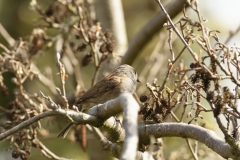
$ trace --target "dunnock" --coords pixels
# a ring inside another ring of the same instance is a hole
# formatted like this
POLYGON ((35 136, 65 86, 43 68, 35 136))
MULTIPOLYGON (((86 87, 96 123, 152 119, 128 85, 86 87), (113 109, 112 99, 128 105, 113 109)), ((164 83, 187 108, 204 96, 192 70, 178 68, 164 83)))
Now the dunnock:
MULTIPOLYGON (((127 92, 134 93, 136 89, 136 86, 137 82, 140 82, 137 77, 137 74, 133 67, 130 66, 126 64, 125 64, 116 68, 112 73, 105 77, 94 85, 86 92, 79 98, 77 100, 73 105, 78 106, 79 110, 83 111, 83 112, 87 110, 95 105, 104 103, 112 99, 117 98, 119 94, 123 92, 127 92)), ((59 133, 58 138, 65 138, 65 137, 73 124, 74 126, 74 123, 70 123, 64 130, 59 133)))

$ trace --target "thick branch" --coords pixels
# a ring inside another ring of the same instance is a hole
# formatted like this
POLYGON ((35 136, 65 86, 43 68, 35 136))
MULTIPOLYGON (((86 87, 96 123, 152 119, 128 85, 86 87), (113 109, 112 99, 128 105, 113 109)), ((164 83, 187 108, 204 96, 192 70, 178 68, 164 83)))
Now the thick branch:
POLYGON ((94 3, 96 3, 96 16, 98 20, 100 20, 103 30, 110 29, 111 29, 113 33, 113 37, 116 42, 114 51, 119 55, 123 56, 126 51, 127 47, 127 39, 125 25, 124 15, 122 5, 122 1, 120 0, 98 0, 94 3))
POLYGON ((139 106, 138 104, 131 93, 122 93, 119 97, 113 100, 107 101, 104 105, 100 105, 96 107, 91 108, 88 113, 95 116, 103 118, 108 118, 109 115, 115 115, 119 113, 123 110, 124 114, 123 118, 123 123, 125 131, 126 137, 125 135, 125 140, 123 146, 123 151, 121 157, 121 159, 126 159, 130 160, 132 159, 134 160, 136 158, 136 154, 138 141, 137 120, 138 116, 139 106))
POLYGON ((29 119, 24 121, 12 128, 8 130, 7 131, 0 134, 0 140, 2 140, 11 135, 21 130, 38 121, 44 118, 51 116, 62 116, 71 117, 71 119, 75 122, 79 122, 79 120, 82 124, 86 124, 87 123, 96 126, 100 126, 101 124, 99 120, 95 117, 87 114, 82 113, 78 112, 80 113, 70 110, 67 111, 62 109, 58 109, 55 111, 47 111, 33 117, 29 119))
POLYGON ((142 144, 143 143, 148 144, 150 140, 149 139, 149 135, 153 135, 157 138, 162 137, 176 137, 189 138, 194 139, 204 144, 220 155, 225 158, 233 158, 233 155, 232 155, 230 146, 224 141, 216 135, 214 131, 205 128, 190 124, 189 125, 184 123, 163 123, 159 124, 155 124, 147 125, 143 124, 139 126, 139 138, 142 144))
MULTIPOLYGON (((123 64, 132 64, 132 63, 142 49, 147 45, 150 40, 155 34, 157 32, 162 28, 164 23, 166 23, 167 19, 165 15, 160 10, 157 15, 148 22, 138 33, 130 43, 129 47, 126 53, 123 58, 122 63, 123 64)), ((175 1, 166 6, 166 9, 171 18, 175 17, 177 15, 181 12, 186 1, 187 0, 179 0, 175 1)))
POLYGON ((120 159, 123 160, 134 160, 136 159, 138 143, 138 121, 137 123, 138 117, 138 113, 139 109, 140 109, 138 104, 131 93, 125 93, 119 96, 122 100, 120 101, 122 105, 121 105, 123 108, 123 123, 125 131, 126 136, 124 141, 122 154, 120 159))
MULTIPOLYGON (((79 124, 89 124, 95 126, 99 126, 104 125, 103 128, 107 129, 110 124, 109 123, 115 118, 111 118, 104 122, 103 123, 103 119, 110 117, 110 112, 112 116, 120 112, 122 108, 121 106, 125 106, 124 111, 124 115, 125 119, 124 124, 124 129, 126 130, 125 145, 131 145, 131 153, 136 149, 137 139, 135 128, 137 127, 135 116, 137 115, 138 111, 137 104, 134 99, 130 98, 131 94, 125 93, 117 98, 106 103, 102 105, 96 106, 90 109, 91 114, 95 111, 95 116, 88 115, 80 112, 80 113, 70 110, 66 111, 62 109, 58 109, 55 111, 47 111, 43 113, 29 119, 23 122, 9 130, 1 134, 0 135, 0 141, 7 137, 43 118, 51 116, 63 116, 70 117, 74 123, 79 124), (131 123, 127 122, 126 119, 129 119, 131 123), (102 117, 98 116, 102 114, 102 117)), ((141 124, 138 128, 140 142, 145 144, 149 144, 149 135, 152 135, 156 137, 173 137, 191 138, 203 143, 204 144, 220 155, 225 158, 233 158, 230 146, 216 135, 213 131, 194 125, 190 124, 190 125, 182 123, 164 123, 160 124, 148 124, 150 125, 141 124)), ((122 147, 124 152, 124 148, 127 150, 126 153, 130 151, 128 147, 127 147, 122 147)), ((119 131, 119 128, 117 129, 113 127, 112 129, 116 129, 115 133, 119 131)), ((123 128, 120 132, 124 133, 123 128)))

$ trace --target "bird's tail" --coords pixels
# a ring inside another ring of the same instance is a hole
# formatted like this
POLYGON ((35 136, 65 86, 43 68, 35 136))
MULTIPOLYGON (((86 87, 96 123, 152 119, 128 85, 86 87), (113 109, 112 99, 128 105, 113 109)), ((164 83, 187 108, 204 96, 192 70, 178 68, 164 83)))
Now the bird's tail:
POLYGON ((57 137, 60 138, 65 138, 68 133, 73 125, 75 124, 73 123, 69 123, 58 135, 57 137))

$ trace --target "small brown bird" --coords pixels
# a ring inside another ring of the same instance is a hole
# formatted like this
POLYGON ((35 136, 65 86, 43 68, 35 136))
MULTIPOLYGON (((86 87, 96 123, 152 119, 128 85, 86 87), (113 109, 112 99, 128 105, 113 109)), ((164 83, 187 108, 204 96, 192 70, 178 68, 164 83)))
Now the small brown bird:
MULTIPOLYGON (((126 64, 125 64, 116 68, 112 73, 105 77, 94 85, 85 93, 79 98, 77 100, 73 105, 78 106, 79 110, 80 110, 84 112, 95 105, 100 104, 107 102, 107 101, 118 97, 120 93, 127 92, 134 93, 136 89, 136 86, 137 82, 141 82, 138 79, 137 74, 133 67, 130 66, 126 64)), ((58 138, 65 138, 71 127, 75 123, 70 123, 66 128, 59 133, 58 138)))

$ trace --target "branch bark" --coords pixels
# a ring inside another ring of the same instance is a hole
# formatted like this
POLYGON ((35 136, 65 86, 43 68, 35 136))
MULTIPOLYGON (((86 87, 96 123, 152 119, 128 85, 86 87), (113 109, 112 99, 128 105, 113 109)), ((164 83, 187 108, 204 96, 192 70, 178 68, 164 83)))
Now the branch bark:
MULTIPOLYGON (((191 138, 203 143, 204 144, 220 155, 225 158, 233 158, 230 146, 223 140, 216 135, 214 131, 205 128, 190 124, 180 123, 172 123, 150 124, 142 124, 138 126, 138 132, 137 129, 137 120, 135 119, 138 113, 138 105, 132 95, 128 93, 122 93, 118 98, 109 101, 101 105, 96 106, 90 109, 89 114, 95 114, 94 116, 87 114, 70 110, 67 111, 62 109, 58 109, 54 111, 47 111, 29 119, 23 122, 9 130, 5 132, 0 134, 0 140, 2 140, 9 136, 39 120, 46 117, 53 116, 63 116, 70 117, 74 123, 79 124, 89 124, 97 127, 102 126, 105 130, 108 126, 115 125, 107 123, 117 123, 113 121, 113 116, 120 112, 124 109, 124 129, 121 129, 121 133, 124 133, 125 128, 125 141, 123 146, 122 159, 126 159, 124 155, 131 155, 131 157, 127 156, 127 159, 135 159, 137 152, 137 146, 138 138, 137 134, 139 135, 140 143, 147 144, 150 142, 149 135, 153 135, 157 138, 162 137, 174 137, 191 138), (109 119, 107 121, 103 122, 103 119, 109 119)), ((119 128, 114 128, 107 128, 110 129, 117 129, 113 132, 119 132, 119 128)))
MULTIPOLYGON (((135 59, 141 50, 147 45, 150 40, 155 34, 157 32, 162 28, 164 23, 166 23, 167 19, 163 12, 161 11, 159 11, 156 16, 151 19, 138 33, 135 37, 130 43, 129 47, 126 53, 123 58, 121 63, 124 64, 132 64, 135 59)), ((187 0, 177 0, 173 2, 166 6, 166 10, 171 18, 175 17, 177 15, 181 12, 186 1, 187 0)))
POLYGON ((99 0, 95 2, 96 4, 96 15, 97 19, 99 19, 104 30, 105 29, 111 29, 113 33, 113 36, 116 42, 114 51, 119 55, 123 56, 126 51, 128 43, 127 40, 124 16, 122 5, 122 1, 120 0, 113 0, 115 1, 109 0, 99 0))
POLYGON ((58 109, 54 111, 47 111, 33 117, 29 119, 24 121, 12 128, 0 134, 0 141, 3 140, 9 136, 12 135, 17 132, 40 120, 47 117, 54 116, 62 116, 71 117, 71 119, 75 122, 82 122, 80 123, 85 124, 87 123, 95 126, 99 126, 101 125, 101 121, 99 121, 99 119, 93 116, 80 112, 79 113, 75 111, 71 110, 65 111, 67 110, 62 109, 58 109))
POLYGON ((139 125, 139 135, 140 143, 149 144, 150 138, 149 140, 149 135, 153 135, 157 138, 162 137, 176 137, 189 138, 194 139, 204 144, 220 155, 225 158, 233 158, 233 155, 232 155, 230 146, 223 140, 216 135, 214 131, 198 126, 190 124, 180 123, 163 123, 159 124, 153 124, 147 125, 143 124, 139 125))

